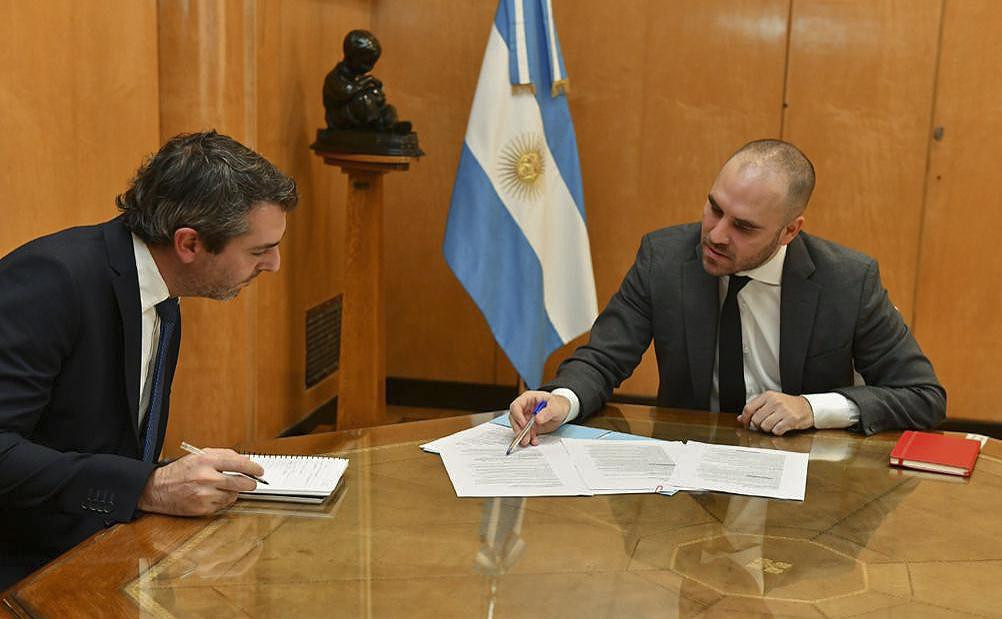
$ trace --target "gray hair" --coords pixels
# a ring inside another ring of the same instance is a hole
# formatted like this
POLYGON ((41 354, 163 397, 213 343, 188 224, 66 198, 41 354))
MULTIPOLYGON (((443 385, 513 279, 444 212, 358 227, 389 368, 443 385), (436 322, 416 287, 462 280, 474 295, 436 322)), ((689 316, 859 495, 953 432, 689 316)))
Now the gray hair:
POLYGON ((746 159, 782 175, 787 181, 786 199, 788 212, 794 217, 800 215, 806 207, 815 186, 815 173, 814 166, 804 153, 791 143, 776 139, 761 139, 747 143, 735 152, 727 161, 739 158, 746 159))
POLYGON ((178 135, 166 142, 158 152, 143 162, 126 192, 116 197, 116 205, 122 213, 126 226, 147 244, 172 244, 174 234, 179 228, 188 227, 195 229, 207 251, 219 253, 231 239, 248 231, 247 215, 255 206, 266 203, 276 204, 285 211, 293 210, 299 201, 295 181, 282 173, 265 158, 227 136, 210 131, 178 135))

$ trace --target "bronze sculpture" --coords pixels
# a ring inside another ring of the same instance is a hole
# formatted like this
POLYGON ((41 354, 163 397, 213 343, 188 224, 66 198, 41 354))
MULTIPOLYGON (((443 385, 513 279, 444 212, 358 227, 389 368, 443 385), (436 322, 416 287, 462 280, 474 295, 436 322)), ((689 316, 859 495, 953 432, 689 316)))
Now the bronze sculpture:
POLYGON ((366 154, 419 156, 424 154, 419 147, 416 133, 412 131, 410 122, 398 120, 396 109, 387 103, 381 81, 369 73, 381 55, 381 46, 373 34, 364 30, 353 30, 345 36, 343 44, 344 58, 329 72, 324 81, 323 96, 327 129, 318 130, 316 143, 311 146, 314 150, 366 154))

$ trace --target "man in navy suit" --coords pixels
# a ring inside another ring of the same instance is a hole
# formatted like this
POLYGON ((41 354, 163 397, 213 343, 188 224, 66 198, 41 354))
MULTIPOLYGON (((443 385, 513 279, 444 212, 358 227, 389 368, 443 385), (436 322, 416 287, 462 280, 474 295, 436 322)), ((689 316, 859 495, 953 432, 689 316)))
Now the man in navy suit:
POLYGON ((544 399, 548 403, 522 444, 537 443, 536 433, 552 431, 562 423, 597 412, 620 383, 631 374, 653 339, 660 375, 659 406, 734 412, 746 427, 775 435, 812 428, 843 428, 866 434, 892 429, 932 427, 944 419, 946 395, 931 366, 883 288, 875 259, 803 232, 804 212, 816 181, 813 165, 796 146, 779 140, 757 140, 742 147, 724 163, 704 202, 701 222, 665 228, 644 236, 635 264, 593 326, 589 340, 561 365, 555 379, 541 390, 522 393, 510 406, 511 423, 516 432, 523 428, 533 408, 544 399))
POLYGON ((144 512, 178 515, 209 515, 235 502, 238 491, 254 489, 255 481, 225 471, 262 475, 261 467, 230 450, 214 449, 165 464, 158 463, 169 410, 170 387, 179 350, 181 328, 178 296, 232 299, 261 272, 279 269, 279 243, 284 236, 286 213, 298 203, 295 183, 262 157, 227 136, 209 132, 176 136, 142 165, 128 190, 116 200, 121 215, 106 223, 69 229, 29 242, 0 260, 0 589, 11 584, 105 526, 131 520, 144 512))

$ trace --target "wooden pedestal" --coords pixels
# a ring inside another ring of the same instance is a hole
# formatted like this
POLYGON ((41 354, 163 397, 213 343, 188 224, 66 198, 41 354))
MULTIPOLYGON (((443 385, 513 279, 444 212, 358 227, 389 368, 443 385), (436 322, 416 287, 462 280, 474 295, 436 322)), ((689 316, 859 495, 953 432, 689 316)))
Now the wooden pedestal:
POLYGON ((380 425, 390 421, 386 415, 385 376, 385 316, 383 282, 382 180, 385 173, 396 170, 407 171, 413 158, 398 156, 354 155, 328 152, 317 152, 327 164, 339 166, 348 176, 348 189, 345 252, 346 256, 340 363, 340 384, 337 413, 337 430, 343 430, 380 425))

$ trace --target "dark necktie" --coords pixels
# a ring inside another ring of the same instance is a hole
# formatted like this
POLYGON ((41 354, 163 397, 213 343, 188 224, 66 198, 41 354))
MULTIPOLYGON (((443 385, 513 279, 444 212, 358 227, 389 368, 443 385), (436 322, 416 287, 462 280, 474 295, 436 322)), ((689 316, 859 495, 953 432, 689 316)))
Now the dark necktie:
POLYGON ((166 379, 168 354, 174 337, 178 330, 180 319, 178 300, 174 298, 169 298, 155 306, 160 320, 160 330, 159 339, 146 418, 145 432, 143 438, 143 460, 147 462, 154 462, 158 454, 156 449, 163 403, 166 379))
POLYGON ((737 301, 737 294, 749 281, 750 277, 732 275, 729 280, 728 291, 720 311, 718 346, 718 380, 720 411, 725 412, 741 412, 746 402, 743 360, 743 346, 741 328, 740 310, 737 301))

